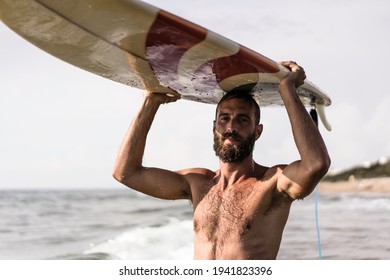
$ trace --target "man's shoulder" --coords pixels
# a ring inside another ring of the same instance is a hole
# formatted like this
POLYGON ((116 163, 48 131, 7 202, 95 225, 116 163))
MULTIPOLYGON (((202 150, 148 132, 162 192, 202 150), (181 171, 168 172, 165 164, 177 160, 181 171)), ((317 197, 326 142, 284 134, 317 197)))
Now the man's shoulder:
POLYGON ((205 168, 191 168, 178 171, 176 172, 185 177, 186 180, 190 186, 191 190, 191 200, 195 206, 197 205, 207 192, 211 185, 211 183, 216 176, 217 173, 205 168))
POLYGON ((214 171, 212 171, 206 168, 189 168, 187 169, 183 169, 176 172, 184 176, 189 177, 193 176, 198 177, 202 177, 211 179, 215 177, 216 176, 216 172, 214 171))
POLYGON ((258 177, 258 179, 265 180, 273 178, 277 178, 283 171, 287 165, 284 164, 280 164, 269 167, 270 166, 266 166, 258 165, 257 163, 256 173, 258 177))
POLYGON ((275 198, 282 198, 289 203, 291 203, 293 200, 289 194, 287 193, 285 189, 278 188, 278 182, 282 176, 284 169, 289 165, 283 164, 279 164, 273 166, 269 168, 266 174, 266 177, 273 181, 273 185, 272 183, 275 198))
POLYGON ((269 167, 266 167, 262 166, 263 170, 261 174, 258 179, 258 183, 260 184, 262 188, 265 186, 267 186, 271 192, 271 189, 275 197, 282 197, 287 198, 288 201, 291 202, 291 199, 284 190, 279 190, 277 187, 278 181, 283 173, 284 169, 288 166, 285 164, 280 164, 269 167))

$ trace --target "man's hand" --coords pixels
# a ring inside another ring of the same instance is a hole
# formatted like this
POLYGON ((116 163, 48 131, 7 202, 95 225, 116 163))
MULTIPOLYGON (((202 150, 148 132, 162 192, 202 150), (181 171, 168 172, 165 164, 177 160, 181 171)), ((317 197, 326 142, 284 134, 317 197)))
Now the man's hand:
POLYGON ((282 86, 287 86, 292 85, 296 88, 297 88, 303 84, 305 79, 306 79, 306 75, 304 69, 295 62, 293 61, 285 61, 280 63, 286 67, 290 70, 290 72, 287 76, 283 78, 280 84, 282 86))
POLYGON ((175 95, 173 95, 162 93, 156 93, 145 91, 144 96, 145 100, 149 100, 159 105, 168 103, 175 102, 181 98, 179 94, 175 95))

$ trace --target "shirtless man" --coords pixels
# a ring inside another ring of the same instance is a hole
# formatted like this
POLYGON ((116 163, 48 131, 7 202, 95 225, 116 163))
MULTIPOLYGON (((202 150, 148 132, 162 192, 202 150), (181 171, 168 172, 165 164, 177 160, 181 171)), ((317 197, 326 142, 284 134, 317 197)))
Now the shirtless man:
POLYGON ((260 137, 262 130, 259 107, 249 94, 228 94, 218 103, 214 125, 214 148, 220 160, 220 169, 216 171, 200 168, 191 168, 173 172, 157 168, 147 168, 142 165, 142 161, 147 135, 159 106, 164 103, 175 101, 179 98, 160 94, 146 93, 142 108, 134 120, 124 140, 115 165, 113 175, 116 180, 133 189, 154 197, 171 200, 178 199, 188 199, 192 201, 194 213, 194 259, 276 259, 291 205, 294 200, 302 199, 311 193, 319 181, 327 172, 330 162, 326 147, 318 130, 297 95, 296 88, 301 85, 306 77, 303 69, 294 62, 290 61, 281 63, 290 69, 290 73, 280 82, 279 91, 284 102, 290 121, 295 142, 300 155, 300 159, 288 165, 280 165, 268 167, 257 164, 253 159, 252 153, 255 141, 260 137))

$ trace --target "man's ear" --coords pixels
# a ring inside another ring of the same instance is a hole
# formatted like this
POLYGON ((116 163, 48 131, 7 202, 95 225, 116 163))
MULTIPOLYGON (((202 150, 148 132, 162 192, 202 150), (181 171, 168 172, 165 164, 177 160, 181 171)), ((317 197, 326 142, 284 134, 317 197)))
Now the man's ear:
POLYGON ((256 133, 256 140, 258 140, 261 135, 263 131, 263 126, 264 125, 261 124, 257 125, 255 133, 256 133))
POLYGON ((215 131, 216 127, 216 120, 214 120, 213 123, 213 131, 215 131))

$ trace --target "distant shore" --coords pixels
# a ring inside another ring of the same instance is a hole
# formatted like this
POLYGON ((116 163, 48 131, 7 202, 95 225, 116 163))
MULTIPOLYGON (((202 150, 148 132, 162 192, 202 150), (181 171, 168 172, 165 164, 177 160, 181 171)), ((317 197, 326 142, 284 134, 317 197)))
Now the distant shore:
POLYGON ((347 181, 329 182, 323 181, 319 183, 319 192, 323 193, 336 192, 357 192, 378 193, 390 193, 390 177, 375 178, 363 179, 356 179, 352 177, 347 181))

